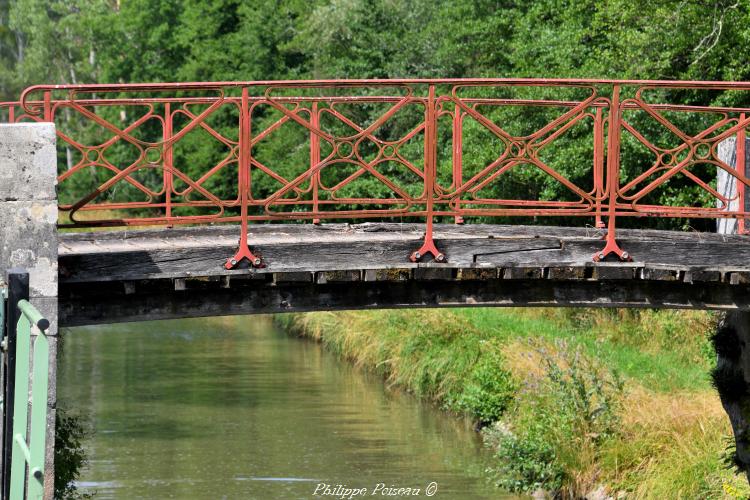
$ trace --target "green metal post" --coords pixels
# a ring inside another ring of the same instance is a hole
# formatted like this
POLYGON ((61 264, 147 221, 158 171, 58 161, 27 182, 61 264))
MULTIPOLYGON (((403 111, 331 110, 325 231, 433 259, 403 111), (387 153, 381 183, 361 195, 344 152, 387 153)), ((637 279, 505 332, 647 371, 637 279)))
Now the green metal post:
POLYGON ((43 499, 44 487, 45 446, 46 438, 47 411, 49 352, 49 345, 47 336, 40 330, 34 343, 33 368, 32 406, 30 441, 30 452, 28 494, 29 499, 43 499))
POLYGON ((28 416, 29 359, 30 353, 30 321, 22 314, 17 323, 14 409, 12 433, 13 444, 11 461, 10 490, 10 500, 24 500, 26 462, 23 450, 18 443, 19 439, 26 443, 28 416))
POLYGON ((49 351, 48 340, 44 332, 49 326, 49 322, 26 300, 20 300, 17 305, 20 315, 17 325, 15 397, 12 434, 13 438, 13 449, 11 461, 11 473, 10 500, 37 499, 41 500, 43 495, 45 449, 46 434, 49 351), (31 421, 27 440, 29 380, 29 360, 31 349, 31 337, 32 325, 38 330, 33 347, 33 375, 31 389, 31 421), (26 484, 26 470, 27 464, 29 473, 26 498, 24 492, 26 484))

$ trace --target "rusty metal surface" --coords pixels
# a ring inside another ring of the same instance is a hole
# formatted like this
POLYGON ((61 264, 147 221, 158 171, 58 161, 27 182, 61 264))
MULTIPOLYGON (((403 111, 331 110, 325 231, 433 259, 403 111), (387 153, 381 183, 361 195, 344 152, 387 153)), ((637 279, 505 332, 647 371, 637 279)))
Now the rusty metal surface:
POLYGON ((592 258, 599 261, 612 254, 626 261, 631 257, 615 242, 619 217, 738 218, 744 230, 746 177, 743 153, 738 155, 736 168, 719 159, 718 144, 728 138, 745 139, 749 107, 687 105, 671 102, 678 93, 686 103, 697 93, 735 93, 746 96, 750 83, 722 82, 552 79, 462 79, 454 80, 357 80, 234 82, 104 85, 46 85, 27 88, 16 103, 0 103, 0 118, 11 122, 54 121, 57 125, 60 171, 61 211, 69 215, 69 226, 162 225, 240 222, 240 249, 225 265, 230 269, 246 259, 255 267, 264 263, 247 245, 250 225, 261 221, 387 220, 425 220, 425 243, 410 256, 415 262, 429 256, 439 262, 446 260, 433 241, 432 229, 435 218, 538 217, 582 217, 607 230, 606 243, 592 258), (653 196, 679 177, 696 185, 705 199, 700 203, 678 199, 668 203, 653 196), (737 180, 738 210, 729 210, 732 199, 717 191, 705 168, 723 169, 737 180), (579 147, 585 161, 574 168, 556 166, 555 149, 563 141, 567 148, 579 147), (649 165, 630 176, 622 175, 634 150, 653 159, 649 165), (503 196, 503 186, 512 186, 528 196, 503 196), (556 185, 556 198, 538 187, 544 181, 556 185), (304 151, 304 164, 284 164, 290 158, 299 158, 304 151), (62 195, 68 190, 78 193, 72 200, 62 195), (483 150, 472 149, 481 135, 483 150), (92 176, 92 172, 104 170, 107 176, 92 176), (222 150, 214 158, 205 150, 222 150))

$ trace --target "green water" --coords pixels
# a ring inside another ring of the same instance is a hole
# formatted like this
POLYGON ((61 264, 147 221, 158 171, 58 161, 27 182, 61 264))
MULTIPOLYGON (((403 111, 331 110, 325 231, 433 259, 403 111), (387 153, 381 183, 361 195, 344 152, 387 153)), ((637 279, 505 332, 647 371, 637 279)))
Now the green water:
POLYGON ((436 482, 437 492, 431 499, 484 499, 504 497, 485 480, 486 456, 476 435, 467 425, 417 401, 414 397, 388 390, 378 376, 368 375, 327 353, 319 345, 276 331, 268 318, 258 316, 127 324, 66 330, 57 389, 61 405, 85 415, 94 433, 85 441, 90 461, 78 483, 84 491, 96 491, 96 499, 175 499, 298 499, 339 497, 313 495, 319 483, 369 489, 366 498, 407 498, 371 494, 380 482, 387 486, 422 488, 418 498, 426 498, 426 486, 436 482))

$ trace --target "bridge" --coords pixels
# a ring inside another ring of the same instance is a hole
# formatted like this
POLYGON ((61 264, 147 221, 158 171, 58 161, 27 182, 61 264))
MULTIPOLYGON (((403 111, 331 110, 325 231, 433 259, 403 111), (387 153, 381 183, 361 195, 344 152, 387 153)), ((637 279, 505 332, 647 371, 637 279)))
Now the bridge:
MULTIPOLYGON (((41 310, 50 320, 52 360, 58 309, 60 326, 196 316, 358 308, 489 306, 553 306, 690 308, 750 311, 750 238, 746 234, 747 139, 750 83, 565 79, 461 79, 453 80, 346 80, 90 85, 43 85, 26 88, 18 102, 0 103, 0 115, 9 124, 0 141, 0 211, 21 209, 14 221, 41 238, 4 246, 3 264, 31 266, 33 298, 35 274, 59 277, 59 289, 38 296, 41 310), (720 93, 729 104, 713 104, 720 93), (38 267, 42 254, 49 265, 38 267)), ((6 223, 5 241, 15 239, 6 223)))
POLYGON ((578 305, 664 307, 747 308, 744 286, 748 275, 744 236, 718 236, 697 232, 618 231, 618 225, 654 227, 654 219, 726 219, 744 233, 746 170, 745 146, 746 107, 676 104, 671 101, 687 93, 746 93, 749 84, 724 82, 503 79, 374 80, 34 86, 24 91, 18 103, 4 103, 8 122, 54 122, 57 127, 61 228, 157 226, 171 229, 60 235, 61 321, 73 325, 147 318, 345 307, 492 305, 578 305), (486 225, 499 217, 506 222, 561 219, 579 229, 486 225), (559 167, 558 143, 575 158, 576 165, 559 167), (230 227, 172 228, 223 223, 240 224, 237 236, 230 227), (479 161, 470 154, 477 143, 492 151, 479 161), (485 225, 438 225, 438 221, 463 223, 478 220, 485 225), (208 149, 206 164, 192 164, 208 149))

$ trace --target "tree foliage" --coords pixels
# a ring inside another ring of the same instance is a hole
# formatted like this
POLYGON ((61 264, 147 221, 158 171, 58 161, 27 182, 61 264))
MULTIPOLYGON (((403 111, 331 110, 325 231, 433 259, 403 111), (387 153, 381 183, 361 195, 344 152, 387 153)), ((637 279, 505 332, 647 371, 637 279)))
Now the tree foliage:
POLYGON ((163 81, 261 80, 298 78, 495 77, 512 76, 746 80, 750 71, 745 63, 745 51, 750 35, 750 11, 747 3, 730 0, 666 0, 658 3, 645 0, 449 0, 438 2, 423 0, 285 0, 244 2, 236 0, 1 0, 0 5, 0 61, 4 70, 0 86, 4 99, 15 98, 22 87, 39 83, 73 83, 163 81))

